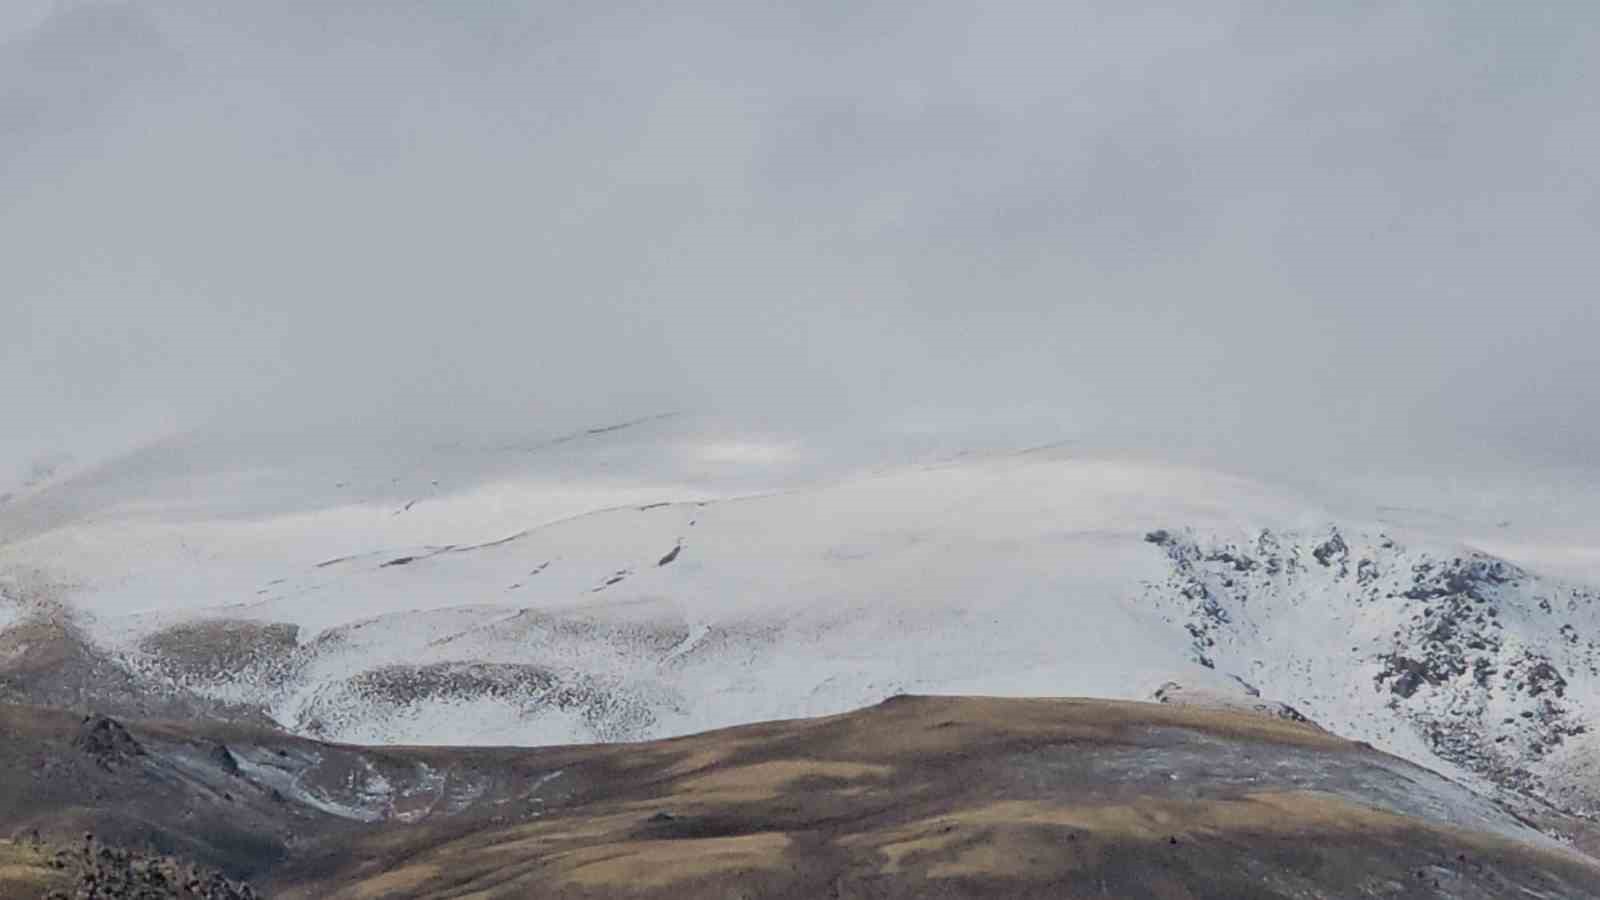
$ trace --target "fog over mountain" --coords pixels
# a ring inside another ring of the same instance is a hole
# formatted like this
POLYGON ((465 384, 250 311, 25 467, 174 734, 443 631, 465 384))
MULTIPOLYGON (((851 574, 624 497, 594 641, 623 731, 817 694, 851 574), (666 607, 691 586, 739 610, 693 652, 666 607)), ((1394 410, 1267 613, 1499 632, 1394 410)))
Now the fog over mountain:
POLYGON ((1600 15, 1591 4, 1324 4, 1287 11, 1273 4, 589 4, 29 0, 0 12, 0 459, 8 483, 57 453, 88 462, 175 433, 208 428, 290 441, 318 422, 358 435, 547 432, 674 410, 713 411, 771 428, 1026 428, 1053 435, 1278 471, 1559 470, 1588 464, 1600 448, 1596 235, 1600 217, 1600 108, 1593 103, 1600 15))
POLYGON ((564 0, 9 0, 0 19, 0 895, 235 896, 403 896, 1201 896, 1577 897, 1600 880, 1600 110, 1600 8, 1592 3, 601 3, 564 0))

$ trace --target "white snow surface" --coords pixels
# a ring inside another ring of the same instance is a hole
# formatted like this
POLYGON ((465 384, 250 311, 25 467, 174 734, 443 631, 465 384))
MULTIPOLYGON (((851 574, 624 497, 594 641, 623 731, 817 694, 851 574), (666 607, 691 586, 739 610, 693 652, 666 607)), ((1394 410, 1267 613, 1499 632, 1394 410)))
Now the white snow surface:
MULTIPOLYGON (((48 572, 93 638, 141 666, 143 638, 176 624, 211 619, 290 623, 300 627, 294 658, 185 682, 222 699, 263 703, 287 728, 325 738, 362 742, 524 744, 661 737, 758 720, 844 712, 900 692, 1148 698, 1165 682, 1240 695, 1240 679, 1330 728, 1465 780, 1489 778, 1493 765, 1442 747, 1428 729, 1441 721, 1516 734, 1511 763, 1535 769, 1547 794, 1574 790, 1580 806, 1594 798, 1593 729, 1529 751, 1525 712, 1555 696, 1520 694, 1502 670, 1523 649, 1550 660, 1564 679, 1559 720, 1587 726, 1600 706, 1594 649, 1600 618, 1582 581, 1552 581, 1533 574, 1491 588, 1497 613, 1492 679, 1457 674, 1399 697, 1380 674, 1391 654, 1422 655, 1435 599, 1404 599, 1418 565, 1470 557, 1477 523, 1368 514, 1218 471, 1005 436, 918 434, 800 438, 731 428, 686 417, 665 417, 537 439, 471 444, 402 443, 377 453, 267 453, 241 438, 171 441, 0 505, 0 571, 48 572), (1312 557, 1333 532, 1346 542, 1345 572, 1312 557), (1246 548, 1260 567, 1245 572, 1211 559, 1221 550, 1246 548), (1270 573, 1264 561, 1275 553, 1294 564, 1270 573), (1382 572, 1358 585, 1361 559, 1382 572)), ((1520 532, 1499 523, 1482 531, 1504 554, 1581 560, 1581 539, 1520 532)), ((0 600, 0 629, 6 626, 20 598, 0 600)))

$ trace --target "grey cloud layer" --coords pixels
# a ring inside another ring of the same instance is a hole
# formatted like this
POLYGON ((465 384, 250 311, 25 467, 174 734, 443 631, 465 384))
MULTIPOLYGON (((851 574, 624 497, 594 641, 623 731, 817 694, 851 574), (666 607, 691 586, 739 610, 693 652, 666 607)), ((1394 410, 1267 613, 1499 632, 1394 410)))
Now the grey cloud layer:
POLYGON ((356 2, 229 3, 153 0, 68 6, 0 46, 0 401, 8 412, 0 462, 215 422, 281 431, 309 421, 513 431, 539 420, 594 421, 667 409, 726 409, 783 423, 880 416, 1054 418, 1064 433, 1124 433, 1226 457, 1313 454, 1353 464, 1476 453, 1532 462, 1583 463, 1600 451, 1596 233, 1600 218, 1600 107, 1593 103, 1600 15, 1591 4, 1325 4, 1288 13, 1279 4, 634 4, 356 2))

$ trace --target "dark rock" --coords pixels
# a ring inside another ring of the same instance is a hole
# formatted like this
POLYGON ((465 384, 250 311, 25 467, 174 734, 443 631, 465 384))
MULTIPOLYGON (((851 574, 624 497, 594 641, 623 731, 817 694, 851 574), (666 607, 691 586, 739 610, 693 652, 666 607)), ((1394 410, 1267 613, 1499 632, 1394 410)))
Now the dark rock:
POLYGON ((1378 675, 1376 680, 1380 685, 1392 678, 1389 687, 1392 693, 1403 698, 1411 698, 1424 683, 1438 683, 1424 662, 1395 654, 1385 657, 1386 669, 1378 675))
POLYGON ((1313 557, 1324 567, 1330 567, 1337 562, 1343 574, 1348 556, 1349 549, 1341 534, 1336 528, 1327 540, 1313 549, 1313 557))
POLYGON ((1366 585, 1370 584, 1378 578, 1379 574, 1379 570, 1376 562, 1370 559, 1361 559, 1357 565, 1357 580, 1359 584, 1366 585))
POLYGON ((1261 696, 1260 690, 1237 675, 1229 673, 1228 677, 1235 682, 1240 685, 1247 695, 1257 698, 1261 696))
MULTIPOLYGON (((85 717, 73 744, 74 748, 90 756, 101 768, 111 769, 145 754, 144 749, 120 723, 110 717, 101 715, 90 715, 85 717)), ((85 840, 92 840, 92 835, 86 835, 85 840)))
POLYGON ((1305 724, 1314 724, 1311 719, 1289 704, 1280 703, 1262 705, 1257 707, 1258 711, 1268 713, 1284 720, 1305 724))
POLYGON ((1540 659, 1529 671, 1527 677, 1527 693, 1531 696, 1539 696, 1548 690, 1554 692, 1557 697, 1564 697, 1567 682, 1549 661, 1540 659))
POLYGON ((225 744, 216 743, 209 752, 209 758, 225 771, 229 775, 237 777, 241 774, 240 768, 237 760, 225 744))
POLYGON ((1223 563, 1231 567, 1235 572, 1244 573, 1251 572, 1257 567, 1257 563, 1253 558, 1241 553, 1236 553, 1229 550, 1214 551, 1213 553, 1205 557, 1206 561, 1223 563))

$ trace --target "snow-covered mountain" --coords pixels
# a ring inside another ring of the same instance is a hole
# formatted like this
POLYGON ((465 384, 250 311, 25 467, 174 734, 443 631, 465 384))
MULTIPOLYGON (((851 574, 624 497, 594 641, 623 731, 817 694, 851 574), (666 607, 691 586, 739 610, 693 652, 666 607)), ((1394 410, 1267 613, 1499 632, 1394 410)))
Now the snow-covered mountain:
POLYGON ((1214 471, 1058 446, 935 435, 807 440, 722 429, 681 417, 619 423, 536 440, 388 446, 384 452, 275 455, 242 439, 174 442, 24 490, 0 507, 0 622, 14 657, 41 620, 57 622, 151 694, 196 695, 227 709, 261 709, 292 731, 332 740, 417 743, 549 743, 658 737, 757 720, 841 712, 902 692, 1150 698, 1170 682, 1206 694, 1279 700, 1324 726, 1471 782, 1519 791, 1579 812, 1599 812, 1600 593, 1472 548, 1455 535, 1337 511, 1294 492, 1214 471))
POLYGON ((1437 767, 1444 764, 1591 814, 1600 808, 1600 780, 1593 726, 1600 685, 1600 591, 1539 576, 1501 559, 1462 547, 1406 543, 1381 530, 1352 531, 1331 526, 1315 533, 1278 533, 1266 528, 1232 535, 1158 530, 1145 537, 1171 561, 1168 576, 1148 586, 1145 599, 1192 636, 1191 658, 1285 697, 1343 734, 1393 748, 1437 767))

